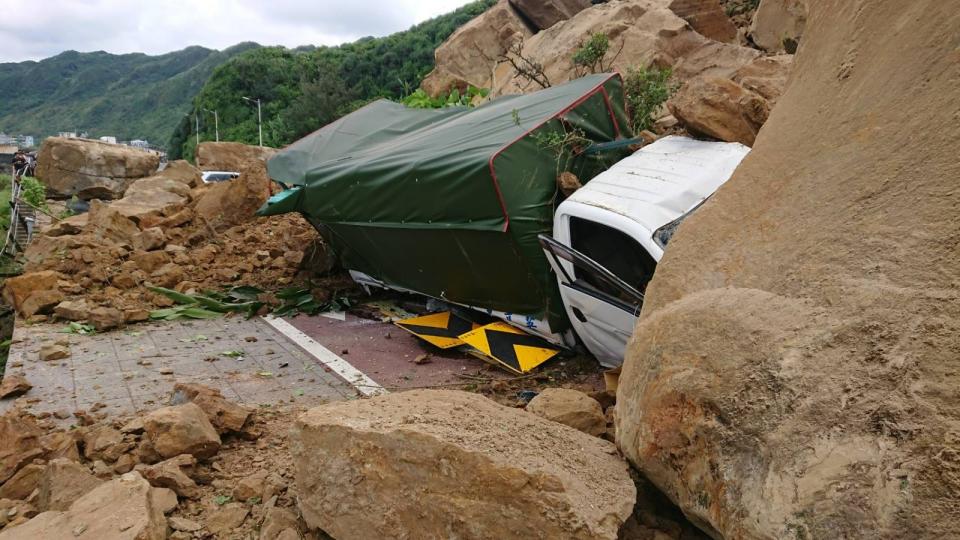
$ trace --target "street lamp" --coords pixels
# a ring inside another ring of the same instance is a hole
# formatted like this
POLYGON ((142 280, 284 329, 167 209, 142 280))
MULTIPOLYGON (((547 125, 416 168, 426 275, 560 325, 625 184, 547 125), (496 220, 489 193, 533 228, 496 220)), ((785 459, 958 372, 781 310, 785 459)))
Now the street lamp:
POLYGON ((206 112, 211 113, 214 115, 215 121, 215 138, 216 142, 219 142, 219 137, 218 118, 218 114, 216 110, 212 111, 208 109, 204 108, 203 110, 206 112))
POLYGON ((241 98, 251 103, 256 103, 258 112, 258 122, 259 142, 259 146, 263 148, 262 127, 261 102, 259 98, 255 99, 255 100, 245 96, 241 98))

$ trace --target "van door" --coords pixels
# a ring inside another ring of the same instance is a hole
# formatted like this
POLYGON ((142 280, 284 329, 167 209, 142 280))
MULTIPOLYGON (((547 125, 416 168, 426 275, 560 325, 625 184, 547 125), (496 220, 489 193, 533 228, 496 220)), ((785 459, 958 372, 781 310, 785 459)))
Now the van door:
POLYGON ((589 257, 545 235, 540 235, 539 240, 558 279, 561 295, 570 321, 580 339, 601 364, 611 367, 622 365, 627 342, 631 335, 643 302, 643 293, 589 257))

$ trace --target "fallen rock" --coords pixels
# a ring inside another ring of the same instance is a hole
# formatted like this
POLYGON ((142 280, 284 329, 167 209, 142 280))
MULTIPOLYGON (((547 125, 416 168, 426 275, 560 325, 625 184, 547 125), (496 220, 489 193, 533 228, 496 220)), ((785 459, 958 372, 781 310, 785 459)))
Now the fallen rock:
POLYGON ((177 494, 173 490, 166 488, 155 488, 151 490, 151 496, 153 500, 153 504, 165 514, 168 514, 177 508, 178 504, 177 494))
POLYGON ((150 466, 138 466, 137 469, 152 486, 160 488, 167 488, 173 491, 179 496, 194 499, 198 498, 200 493, 197 484, 190 476, 196 464, 196 458, 188 454, 183 454, 150 466))
POLYGON ((8 527, 0 532, 0 540, 70 539, 77 538, 84 540, 164 540, 167 535, 167 523, 162 511, 153 504, 150 485, 138 474, 133 472, 99 486, 76 501, 64 512, 52 511, 42 513, 30 520, 12 529, 8 527))
POLYGON ((592 5, 591 0, 509 0, 510 5, 514 7, 526 20, 533 24, 535 31, 544 30, 561 21, 566 20, 592 5))
POLYGON ((0 483, 6 482, 10 478, 21 468, 43 454, 43 450, 40 443, 41 432, 32 417, 20 414, 18 410, 12 409, 0 417, 0 483))
POLYGON ((70 357, 70 352, 67 346, 56 344, 47 344, 40 347, 39 354, 40 361, 55 361, 70 357))
POLYGON ((758 58, 742 67, 732 76, 732 80, 747 89, 761 96, 769 102, 771 109, 779 99, 786 87, 788 78, 793 66, 794 55, 785 55, 767 56, 758 58))
POLYGON ((204 527, 200 523, 181 517, 172 517, 168 519, 168 521, 171 528, 176 531, 189 532, 195 532, 200 530, 204 527))
POLYGON ((111 462, 116 461, 125 451, 129 450, 130 446, 124 444, 124 439, 122 433, 108 424, 98 424, 85 429, 83 437, 84 451, 85 457, 89 460, 101 460, 111 462))
POLYGON ((169 402, 170 405, 176 405, 192 402, 201 408, 219 434, 242 431, 254 410, 231 402, 222 396, 220 391, 203 385, 190 383, 176 383, 169 402))
POLYGON ((257 210, 264 204, 271 194, 270 188, 271 182, 267 174, 265 162, 256 162, 243 169, 239 178, 226 182, 219 182, 209 187, 198 199, 194 208, 195 214, 211 226, 221 228, 239 224, 253 219, 257 210))
POLYGON ((45 270, 43 271, 29 272, 21 275, 5 279, 3 287, 3 297, 6 303, 12 306, 22 313, 23 305, 28 297, 40 291, 56 290, 58 282, 61 278, 59 273, 51 270, 45 270))
POLYGON ((297 517, 290 511, 279 507, 273 506, 266 510, 264 519, 260 529, 259 540, 274 540, 279 538, 280 534, 286 530, 297 530, 297 517))
POLYGON ((667 102, 671 113, 692 133, 729 142, 739 142, 748 146, 752 146, 760 129, 767 120, 770 110, 768 101, 731 80, 712 77, 696 78, 686 84, 667 102))
POLYGON ((88 213, 83 213, 57 221, 48 228, 43 231, 44 235, 53 237, 58 236, 80 234, 86 226, 88 222, 88 213))
POLYGON ((797 49, 805 28, 807 17, 806 0, 761 0, 753 20, 749 33, 750 38, 758 47, 771 52, 780 52, 795 53, 797 49))
POLYGON ((165 235, 162 229, 158 227, 153 227, 144 230, 133 237, 133 247, 138 250, 149 251, 163 248, 166 240, 165 235))
POLYGON ((9 370, 3 377, 2 383, 0 383, 0 399, 4 399, 21 395, 29 391, 33 387, 22 374, 18 374, 10 373, 9 370))
POLYGON ((95 199, 90 205, 87 222, 83 232, 95 240, 105 241, 117 244, 131 244, 134 237, 140 234, 140 229, 135 222, 121 213, 114 204, 108 204, 95 199))
POLYGON ((124 146, 83 139, 71 139, 56 137, 49 137, 44 140, 37 157, 37 177, 47 188, 47 196, 55 198, 68 198, 74 195, 84 200, 97 199, 116 199, 122 197, 128 186, 136 179, 151 175, 158 169, 160 160, 157 153, 124 146))
POLYGON ((809 16, 790 82, 748 156, 730 179, 679 228, 648 289, 619 380, 616 420, 619 447, 636 466, 713 538, 939 538, 955 536, 960 515, 960 409, 956 408, 960 378, 960 271, 954 239, 960 238, 957 142, 960 138, 958 111, 957 3, 932 0, 823 0, 809 3, 809 16), (810 228, 828 233, 828 243, 810 228))
POLYGON ((239 503, 229 503, 208 514, 205 524, 208 531, 215 536, 225 532, 231 531, 241 526, 246 518, 249 514, 250 510, 246 505, 239 503))
POLYGON ((43 455, 48 461, 61 458, 79 462, 80 456, 77 441, 73 434, 68 432, 53 432, 42 436, 40 439, 44 454, 43 455))
POLYGON ((38 507, 40 511, 59 510, 65 510, 70 507, 72 503, 103 482, 97 478, 85 467, 76 462, 66 459, 55 459, 47 464, 39 480, 39 492, 38 507))
POLYGON ((54 309, 64 298, 64 294, 55 288, 50 290, 41 290, 29 295, 20 307, 20 312, 23 317, 29 318, 35 315, 48 314, 52 313, 54 309))
POLYGON ((737 29, 733 22, 726 14, 719 0, 673 0, 669 7, 674 13, 688 22, 695 31, 708 38, 719 42, 736 43, 738 38, 737 29))
POLYGON ((22 468, 9 479, 0 486, 0 499, 13 499, 26 500, 40 485, 40 480, 45 467, 43 465, 29 464, 22 468))
POLYGON ((241 172, 252 166, 265 166, 267 160, 277 153, 277 149, 233 142, 201 142, 197 152, 200 168, 204 171, 222 171, 241 172))
POLYGON ((575 390, 556 388, 549 388, 544 390, 530 401, 525 410, 530 412, 546 419, 563 424, 593 436, 601 436, 606 430, 606 419, 599 402, 585 394, 575 390))
POLYGON ((238 481, 232 492, 233 499, 237 501, 244 502, 254 498, 262 498, 264 491, 268 475, 268 471, 259 471, 251 475, 245 477, 238 481))
POLYGON ((88 313, 87 321, 99 332, 122 326, 124 322, 124 317, 123 312, 115 308, 109 307, 99 307, 91 309, 88 313))
POLYGON ((159 455, 165 458, 169 458, 184 454, 190 454, 201 459, 211 458, 220 449, 221 439, 201 408, 192 402, 187 404, 165 407, 151 412, 144 416, 145 437, 149 440, 159 455))
POLYGON ((493 88, 493 76, 496 60, 514 44, 530 38, 533 34, 512 5, 506 0, 501 0, 481 15, 466 23, 457 30, 435 51, 436 68, 424 79, 421 86, 429 95, 436 96, 447 93, 451 88, 466 89, 470 84, 480 88, 493 88))
POLYGON ((167 252, 163 251, 142 252, 138 251, 133 254, 130 260, 133 261, 137 268, 147 273, 151 273, 172 261, 171 257, 167 252))
POLYGON ((54 313, 57 317, 71 321, 86 321, 89 317, 89 313, 91 308, 84 298, 77 300, 67 300, 60 303, 54 308, 54 313))
POLYGON ((290 436, 300 509, 307 524, 340 539, 391 537, 431 537, 455 535, 483 538, 541 537, 546 538, 616 538, 619 527, 631 513, 636 494, 628 469, 610 443, 516 409, 503 407, 480 395, 461 392, 416 390, 359 401, 340 402, 312 409, 299 418, 290 436))

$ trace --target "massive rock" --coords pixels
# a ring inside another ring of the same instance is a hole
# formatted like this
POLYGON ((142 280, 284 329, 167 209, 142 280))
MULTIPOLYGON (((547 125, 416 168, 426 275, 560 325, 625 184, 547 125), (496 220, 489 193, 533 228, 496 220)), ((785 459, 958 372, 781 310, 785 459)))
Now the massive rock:
POLYGON ((75 195, 82 199, 116 199, 122 197, 128 186, 136 179, 151 175, 158 169, 160 160, 157 153, 124 146, 83 139, 71 139, 50 137, 44 140, 37 158, 37 177, 46 185, 48 196, 68 198, 75 195))
POLYGON ((53 511, 41 513, 29 521, 16 527, 4 529, 0 534, 0 540, 72 539, 87 540, 162 540, 167 538, 167 524, 161 507, 155 503, 150 486, 138 473, 133 472, 101 485, 74 502, 66 512, 53 511))
POLYGON ((226 182, 221 182, 211 186, 199 198, 194 209, 197 216, 212 226, 218 228, 227 227, 249 221, 254 218, 256 211, 266 202, 270 195, 270 186, 271 182, 267 174, 265 163, 256 163, 243 170, 239 178, 226 182))
POLYGON ((734 73, 731 79, 746 89, 756 93, 768 101, 771 109, 779 99, 785 88, 793 66, 794 55, 785 55, 767 56, 761 57, 743 66, 734 73))
POLYGON ((593 436, 599 436, 605 432, 607 422, 599 402, 582 392, 570 389, 550 388, 544 390, 530 401, 526 408, 527 411, 552 421, 561 423, 593 436))
POLYGON ((19 410, 13 409, 0 417, 0 485, 12 477, 19 469, 28 464, 44 453, 40 441, 41 432, 32 418, 21 414, 19 410))
POLYGON ((216 454, 220 447, 221 441, 216 431, 201 408, 191 402, 185 404, 161 408, 148 413, 143 420, 145 437, 161 457, 169 458, 184 454, 189 454, 202 459, 209 458, 216 454))
POLYGON ((758 46, 768 51, 794 53, 803 34, 806 23, 806 0, 761 0, 753 20, 749 33, 751 40, 758 46))
POLYGON ((51 270, 31 271, 5 280, 3 287, 3 297, 4 301, 22 313, 24 305, 31 296, 43 291, 52 291, 57 289, 58 282, 61 278, 59 273, 51 270))
POLYGON ((291 435, 299 504, 306 523, 342 540, 390 537, 429 538, 616 538, 619 527, 630 514, 637 494, 626 466, 610 443, 516 409, 502 407, 480 395, 451 391, 409 391, 361 401, 341 402, 312 409, 299 418, 291 435))
POLYGON ((693 134, 709 137, 729 142, 738 142, 752 147, 757 134, 769 115, 770 107, 769 102, 759 95, 728 79, 713 77, 700 77, 685 84, 668 102, 669 111, 693 134))
POLYGON ((534 31, 544 30, 559 22, 569 18, 592 5, 591 0, 509 0, 510 4, 532 25, 534 31))
POLYGON ((201 142, 197 150, 199 168, 204 171, 222 171, 241 172, 254 165, 265 165, 266 161, 278 151, 274 148, 249 145, 233 142, 201 142))
POLYGON ((960 1, 818 0, 810 3, 809 20, 788 88, 756 140, 753 150, 730 180, 677 231, 651 283, 619 382, 616 422, 620 449, 661 489, 714 538, 942 538, 955 536, 960 516, 960 416, 956 394, 960 383, 960 276, 959 163, 957 159, 960 59, 957 54, 960 1))
POLYGON ((482 88, 494 88, 493 78, 496 61, 502 55, 514 44, 530 38, 533 34, 516 10, 507 0, 500 0, 497 4, 456 31, 435 52, 436 68, 422 81, 422 88, 429 94, 436 96, 445 93, 454 87, 462 89, 470 85, 482 88))
MULTIPOLYGON (((671 67, 678 80, 683 81, 699 76, 729 77, 739 69, 759 56, 759 51, 732 44, 718 42, 707 38, 693 30, 687 22, 670 9, 671 2, 664 0, 621 0, 592 7, 529 38, 524 45, 524 56, 541 65, 546 76, 553 86, 578 77, 578 72, 571 60, 575 51, 595 33, 604 33, 609 37, 610 47, 603 67, 609 71, 627 72, 629 68, 650 66, 671 67)), ((501 63, 496 69, 493 84, 493 96, 539 89, 537 85, 523 79, 509 63, 501 63)))

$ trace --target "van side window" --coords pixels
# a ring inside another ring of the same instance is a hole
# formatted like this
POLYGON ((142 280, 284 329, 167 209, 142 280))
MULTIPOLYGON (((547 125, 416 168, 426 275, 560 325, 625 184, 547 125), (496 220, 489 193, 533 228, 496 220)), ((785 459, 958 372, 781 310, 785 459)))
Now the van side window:
MULTIPOLYGON (((570 216, 571 248, 585 255, 640 292, 644 292, 656 268, 656 262, 638 242, 620 230, 588 220, 570 216)), ((576 278, 590 283, 591 277, 576 269, 576 278)))

